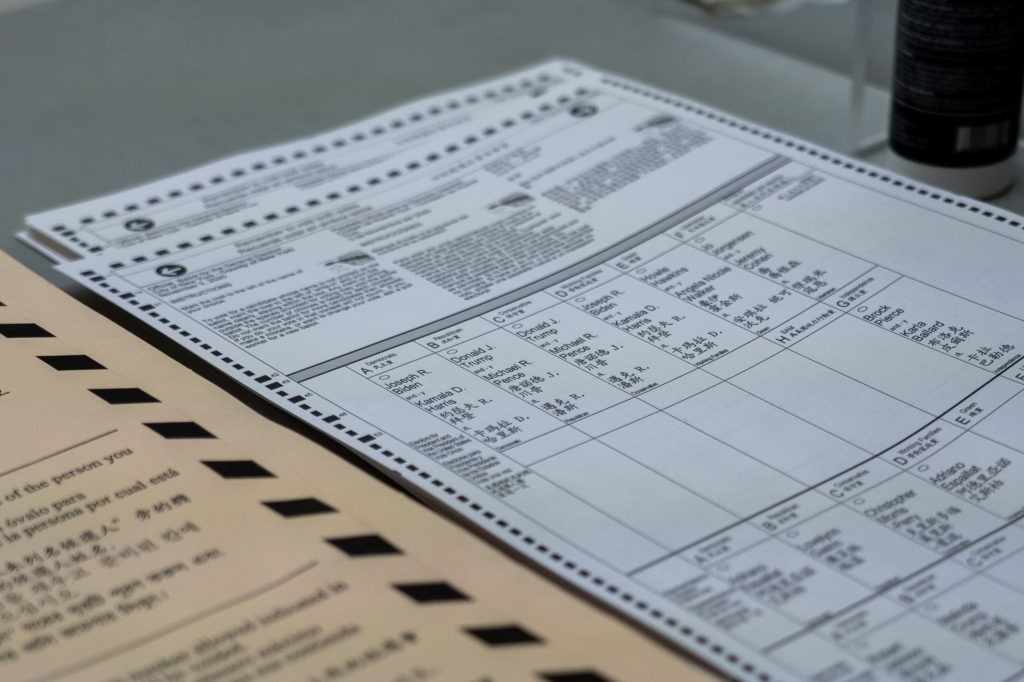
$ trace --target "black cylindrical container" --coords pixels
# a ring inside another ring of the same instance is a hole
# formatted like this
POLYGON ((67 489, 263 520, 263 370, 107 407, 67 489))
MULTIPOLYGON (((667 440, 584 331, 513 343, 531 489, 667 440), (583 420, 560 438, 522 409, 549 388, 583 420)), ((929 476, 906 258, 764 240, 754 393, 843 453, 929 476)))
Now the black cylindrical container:
POLYGON ((1024 0, 899 0, 889 140, 892 169, 963 194, 981 197, 994 195, 1013 184, 1013 155, 1017 146, 1024 65, 1024 0))

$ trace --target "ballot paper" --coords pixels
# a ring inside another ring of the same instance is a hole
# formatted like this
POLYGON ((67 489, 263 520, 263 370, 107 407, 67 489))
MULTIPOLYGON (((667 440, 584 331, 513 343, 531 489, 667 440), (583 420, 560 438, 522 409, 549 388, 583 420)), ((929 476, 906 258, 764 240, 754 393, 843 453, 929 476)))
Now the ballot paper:
MULTIPOLYGON (((424 157, 435 151, 425 146, 447 130, 465 124, 484 131, 500 125, 509 109, 526 106, 551 89, 567 94, 586 84, 584 73, 538 68, 488 83, 486 87, 475 86, 430 97, 379 116, 306 138, 222 159, 181 174, 70 207, 28 216, 30 242, 51 250, 48 256, 72 260, 80 255, 98 253, 108 247, 132 247, 172 235, 193 235, 193 239, 221 234, 227 228, 219 222, 228 217, 243 226, 254 220, 261 221, 290 195, 298 197, 316 188, 333 187, 347 178, 363 179, 364 171, 405 151, 419 150, 424 157)), ((306 207, 317 207, 316 198, 305 197, 306 207)))
MULTIPOLYGON (((355 156, 334 156, 345 173, 310 186, 274 182, 246 193, 246 207, 213 215, 210 167, 31 218, 32 228, 82 257, 60 268, 251 390, 363 455, 406 487, 477 527, 550 574, 709 662, 729 677, 753 680, 1003 680, 1024 673, 1024 362, 1024 226, 1020 217, 926 186, 649 86, 557 59, 525 71, 388 112, 347 130, 355 156), (387 130, 425 109, 470 103, 477 108, 410 142, 387 130), (376 128, 387 141, 380 155, 359 153, 376 128)), ((217 168, 272 166, 275 151, 214 163, 217 168)))
POLYGON ((0 254, 0 421, 3 425, 3 460, 0 466, 0 680, 147 682, 237 680, 355 680, 405 682, 428 680, 546 680, 550 682, 711 678, 708 674, 637 632, 571 596, 327 450, 270 422, 0 254))

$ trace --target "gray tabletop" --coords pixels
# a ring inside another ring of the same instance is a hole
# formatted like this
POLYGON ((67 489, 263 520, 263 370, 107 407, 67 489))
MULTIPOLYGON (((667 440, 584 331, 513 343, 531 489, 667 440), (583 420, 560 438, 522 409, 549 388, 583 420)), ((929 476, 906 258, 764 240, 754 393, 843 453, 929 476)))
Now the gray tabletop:
MULTIPOLYGON (((13 238, 27 214, 112 191, 239 151, 314 133, 430 92, 481 79, 558 54, 658 85, 833 148, 844 144, 848 82, 840 75, 723 34, 680 4, 661 0, 326 0, 64 0, 0 13, 0 247, 52 281, 68 286, 46 260, 13 238)), ((868 128, 884 128, 885 94, 872 89, 868 99, 868 128)))

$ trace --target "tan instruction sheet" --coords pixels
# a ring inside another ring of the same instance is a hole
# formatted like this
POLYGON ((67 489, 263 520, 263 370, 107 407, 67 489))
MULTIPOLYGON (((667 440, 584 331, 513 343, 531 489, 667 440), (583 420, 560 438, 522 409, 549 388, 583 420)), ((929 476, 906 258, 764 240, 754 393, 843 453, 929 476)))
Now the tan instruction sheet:
POLYGON ((513 562, 474 537, 307 440, 271 422, 0 254, 0 588, 0 678, 7 680, 213 681, 268 680, 392 680, 545 680, 561 682, 698 679, 708 673, 513 562))

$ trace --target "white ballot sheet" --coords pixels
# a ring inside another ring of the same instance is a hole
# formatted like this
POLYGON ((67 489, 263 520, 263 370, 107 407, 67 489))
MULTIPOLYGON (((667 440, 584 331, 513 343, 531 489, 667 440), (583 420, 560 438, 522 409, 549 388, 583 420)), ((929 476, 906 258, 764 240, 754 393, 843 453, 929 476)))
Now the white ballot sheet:
MULTIPOLYGON (((831 680, 1004 680, 1024 672, 1024 394, 1024 241, 1019 217, 918 184, 658 90, 569 62, 554 61, 528 71, 553 83, 527 100, 510 96, 336 180, 267 193, 251 208, 219 218, 183 207, 174 220, 209 220, 195 239, 178 232, 137 241, 105 240, 104 251, 60 268, 259 394, 356 450, 401 482, 475 524, 544 568, 737 678, 831 680)), ((114 196, 142 207, 146 189, 114 196)), ((105 198, 61 212, 92 214, 105 198)), ((132 219, 160 224, 142 208, 132 219)))
POLYGON ((534 101, 554 90, 563 95, 586 85, 584 71, 540 67, 504 78, 431 97, 324 133, 215 161, 198 168, 97 199, 28 216, 29 230, 25 238, 36 247, 48 248, 59 261, 101 252, 108 247, 131 247, 174 235, 177 243, 187 239, 202 240, 230 228, 223 221, 234 216, 239 229, 248 229, 252 220, 265 221, 265 216, 284 204, 289 193, 307 191, 361 177, 362 172, 403 152, 419 148, 449 129, 469 123, 483 131, 502 125, 510 108, 530 107, 534 101))

